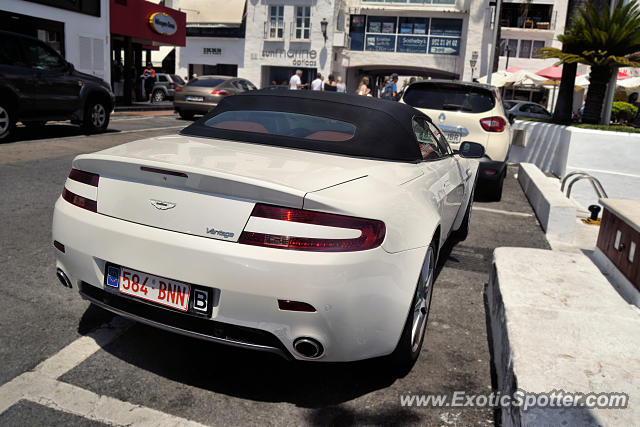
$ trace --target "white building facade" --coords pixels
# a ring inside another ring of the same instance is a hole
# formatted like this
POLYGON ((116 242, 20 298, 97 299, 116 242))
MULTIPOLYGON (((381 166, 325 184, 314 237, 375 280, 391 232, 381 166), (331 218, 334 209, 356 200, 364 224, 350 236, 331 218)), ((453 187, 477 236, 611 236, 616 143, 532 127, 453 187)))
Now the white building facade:
POLYGON ((109 0, 89 0, 82 2, 61 2, 42 0, 35 1, 15 0, 1 0, 0 5, 0 28, 36 37, 48 43, 74 65, 77 70, 100 77, 106 81, 110 81, 110 41, 109 0), (68 6, 64 8, 59 5, 68 6))

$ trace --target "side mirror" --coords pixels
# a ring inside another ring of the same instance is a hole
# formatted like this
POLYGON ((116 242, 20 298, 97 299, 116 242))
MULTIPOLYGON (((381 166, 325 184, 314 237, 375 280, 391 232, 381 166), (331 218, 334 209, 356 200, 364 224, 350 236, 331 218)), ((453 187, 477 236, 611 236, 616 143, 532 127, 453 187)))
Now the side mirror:
POLYGON ((484 156, 485 152, 485 148, 481 144, 469 141, 465 141, 461 143, 459 149, 459 153, 461 157, 466 158, 480 158, 484 156))
POLYGON ((513 124, 515 121, 515 116, 512 114, 508 114, 508 120, 510 124, 513 124))
POLYGON ((74 65, 70 62, 66 62, 67 67, 67 71, 69 72, 73 72, 75 68, 74 69, 74 65))

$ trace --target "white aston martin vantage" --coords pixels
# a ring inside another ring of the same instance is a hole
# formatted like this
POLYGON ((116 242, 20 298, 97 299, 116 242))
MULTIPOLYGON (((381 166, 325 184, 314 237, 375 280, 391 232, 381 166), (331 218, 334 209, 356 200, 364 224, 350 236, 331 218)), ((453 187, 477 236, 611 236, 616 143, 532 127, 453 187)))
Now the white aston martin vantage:
POLYGON ((257 91, 224 99, 217 108, 176 135, 145 139, 75 158, 61 197, 54 206, 53 233, 58 277, 65 286, 77 288, 84 299, 119 315, 175 332, 230 345, 276 353, 288 358, 321 361, 351 361, 388 355, 398 365, 411 367, 421 349, 430 306, 435 265, 440 248, 451 234, 466 235, 482 145, 466 141, 455 154, 429 117, 406 104, 341 94, 287 91, 257 91))

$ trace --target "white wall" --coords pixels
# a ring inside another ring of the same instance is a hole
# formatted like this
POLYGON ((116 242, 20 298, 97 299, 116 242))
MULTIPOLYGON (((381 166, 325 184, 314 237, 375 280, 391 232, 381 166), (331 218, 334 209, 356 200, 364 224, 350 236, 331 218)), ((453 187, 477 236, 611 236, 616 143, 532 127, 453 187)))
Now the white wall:
POLYGON ((238 65, 238 75, 241 76, 240 70, 244 67, 244 62, 245 40, 236 38, 196 37, 187 37, 185 47, 176 47, 176 74, 182 77, 188 75, 188 68, 189 64, 205 64, 209 65, 226 64, 234 64, 238 65), (218 48, 222 50, 220 55, 203 54, 203 48, 218 48))
POLYGON ((65 51, 66 60, 74 64, 75 68, 80 71, 95 75, 102 78, 106 81, 110 82, 110 42, 109 19, 109 0, 101 0, 101 16, 97 17, 57 8, 20 0, 1 0, 1 6, 3 10, 64 23, 65 51), (88 57, 81 57, 81 37, 92 39, 88 46, 89 52, 102 48, 102 65, 97 58, 95 66, 90 52, 88 57), (82 68, 82 64, 90 66, 82 68))
MULTIPOLYGON (((610 198, 640 199, 640 134, 591 130, 537 122, 517 121, 514 128, 527 131, 525 148, 513 146, 510 153, 509 161, 534 163, 542 170, 563 178, 572 171, 585 171, 600 180, 610 198)), ((572 198, 585 207, 598 202, 596 194, 586 180, 575 184, 571 194, 572 198)))
POLYGON ((344 76, 344 71, 340 62, 333 62, 334 47, 332 42, 335 29, 335 18, 341 1, 319 0, 312 0, 306 3, 294 0, 282 0, 277 2, 266 0, 247 0, 247 7, 245 49, 244 56, 244 68, 238 70, 239 76, 247 79, 261 87, 263 82, 262 71, 263 66, 297 67, 302 68, 315 68, 326 77, 331 73, 344 76), (297 5, 311 5, 311 38, 309 42, 291 41, 289 29, 295 18, 295 9, 297 5), (284 16, 285 28, 283 41, 270 41, 264 39, 264 23, 268 20, 269 12, 268 7, 272 4, 284 5, 284 16), (311 66, 294 64, 293 59, 287 55, 267 56, 263 55, 263 51, 273 51, 281 48, 286 51, 307 50, 316 52, 315 66, 311 66), (324 17, 328 22, 326 44, 321 31, 321 22, 324 17))

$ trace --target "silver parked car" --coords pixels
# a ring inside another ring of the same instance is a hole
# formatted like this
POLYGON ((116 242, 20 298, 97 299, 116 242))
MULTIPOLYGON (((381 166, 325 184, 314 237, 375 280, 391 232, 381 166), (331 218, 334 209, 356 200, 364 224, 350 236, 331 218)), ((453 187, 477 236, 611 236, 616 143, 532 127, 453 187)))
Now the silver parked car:
POLYGON ((153 86, 152 92, 153 96, 153 102, 161 102, 167 99, 173 99, 175 95, 175 90, 176 88, 185 84, 184 80, 176 74, 156 73, 156 80, 153 86))
POLYGON ((530 118, 551 120, 552 116, 551 113, 539 104, 533 102, 513 100, 507 100, 503 102, 508 118, 530 118))
POLYGON ((191 119, 196 114, 205 114, 212 109, 216 107, 221 100, 228 96, 250 91, 257 90, 256 86, 247 80, 241 78, 225 76, 200 76, 188 82, 185 86, 177 87, 174 100, 174 108, 183 119, 191 119))

